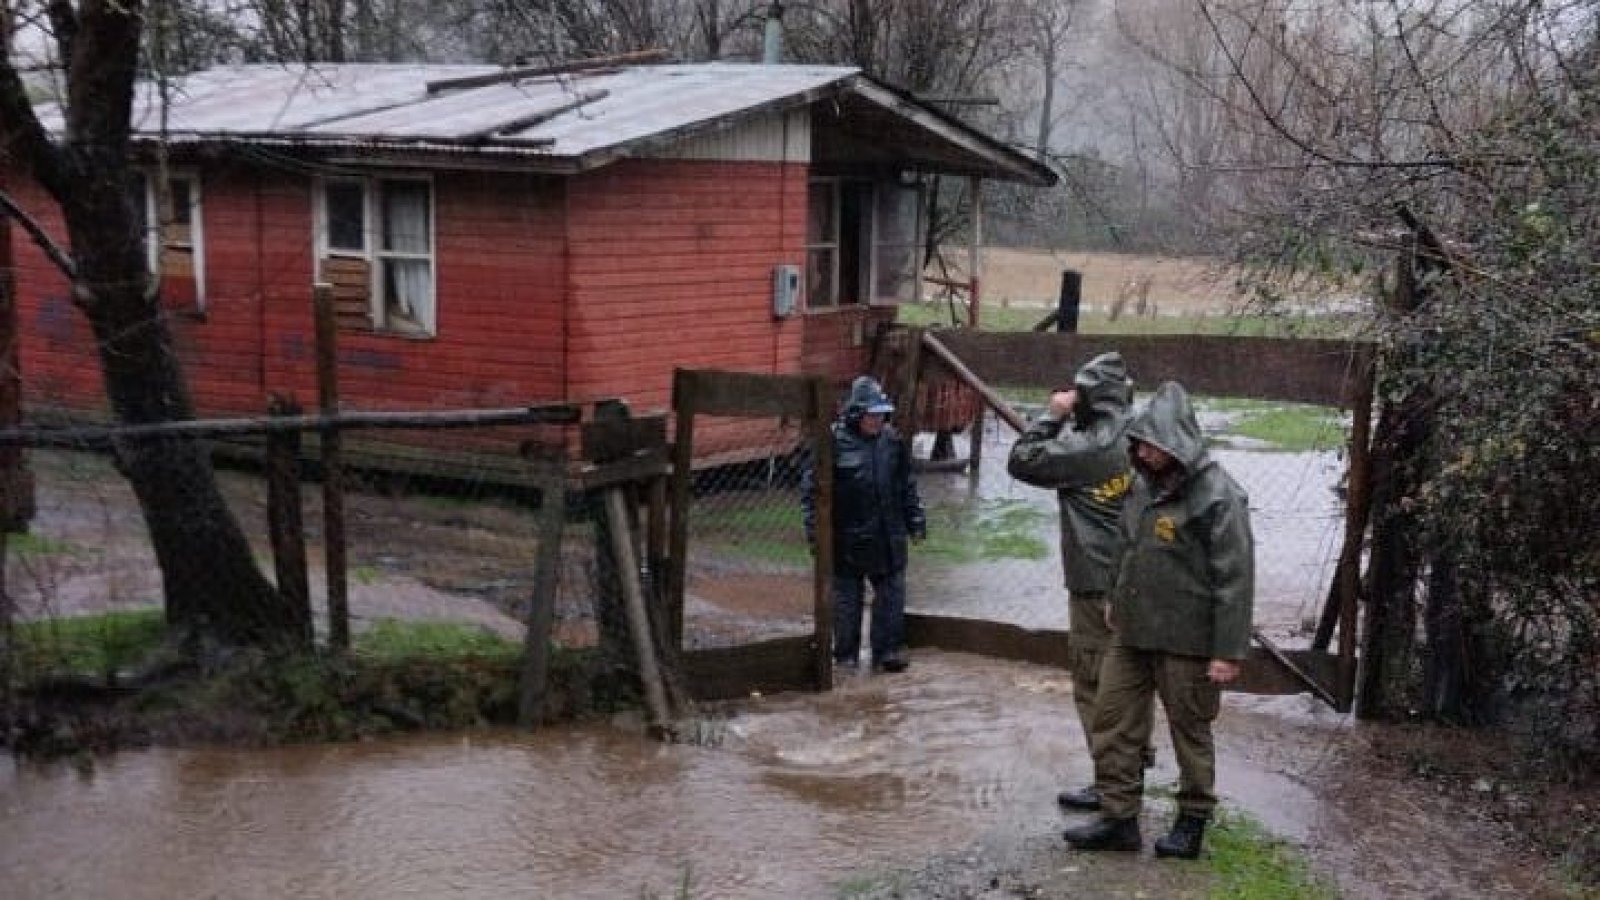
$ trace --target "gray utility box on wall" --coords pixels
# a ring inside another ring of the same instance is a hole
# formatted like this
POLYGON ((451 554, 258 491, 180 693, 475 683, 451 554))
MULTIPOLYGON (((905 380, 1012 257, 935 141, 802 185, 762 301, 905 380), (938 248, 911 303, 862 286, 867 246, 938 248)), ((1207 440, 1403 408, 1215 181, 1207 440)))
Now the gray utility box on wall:
POLYGON ((787 318, 796 312, 800 294, 801 280, 800 266, 789 264, 774 266, 773 277, 773 315, 778 318, 787 318))

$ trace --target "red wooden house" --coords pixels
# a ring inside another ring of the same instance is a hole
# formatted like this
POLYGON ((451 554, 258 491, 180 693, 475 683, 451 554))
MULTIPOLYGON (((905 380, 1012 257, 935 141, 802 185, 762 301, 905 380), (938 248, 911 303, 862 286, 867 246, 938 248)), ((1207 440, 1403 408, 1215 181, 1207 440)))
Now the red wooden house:
MULTIPOLYGON (((777 373, 823 373, 842 380, 862 368, 872 329, 921 290, 916 251, 923 231, 922 178, 937 174, 1049 184, 1054 176, 1036 161, 849 68, 788 65, 701 64, 610 67, 555 74, 477 66, 345 65, 228 67, 201 72, 168 87, 165 111, 148 85, 136 104, 135 141, 145 175, 130 189, 147 215, 149 254, 200 411, 206 416, 259 414, 271 392, 315 398, 312 285, 331 282, 339 311, 341 396, 348 407, 365 409, 494 406, 623 397, 637 410, 666 409, 675 365, 777 373)), ((60 275, 16 228, 10 238, 21 324, 25 403, 91 413, 104 407, 91 337, 60 275)), ((0 172, 10 194, 58 236, 64 233, 52 205, 24 176, 0 172)))

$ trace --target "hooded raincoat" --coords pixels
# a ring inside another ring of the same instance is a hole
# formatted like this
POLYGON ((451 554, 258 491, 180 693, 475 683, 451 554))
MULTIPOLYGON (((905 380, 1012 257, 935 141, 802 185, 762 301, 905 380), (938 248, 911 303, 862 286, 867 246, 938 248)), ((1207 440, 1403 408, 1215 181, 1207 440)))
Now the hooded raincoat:
POLYGON ((1241 660, 1248 655, 1254 591, 1254 548, 1246 493, 1208 454, 1189 399, 1181 385, 1170 382, 1162 384, 1147 408, 1128 425, 1127 437, 1154 445, 1173 457, 1181 469, 1170 476, 1151 476, 1141 471, 1129 497, 1122 520, 1126 544, 1110 598, 1118 643, 1128 647, 1210 659, 1241 660))
POLYGON ((1133 386, 1121 355, 1114 352, 1095 357, 1078 371, 1073 381, 1079 397, 1071 421, 1045 413, 1013 445, 1007 467, 1013 477, 1033 486, 1057 489, 1060 512, 1061 547, 1065 586, 1074 595, 1099 595, 1110 589, 1121 547, 1120 518, 1124 500, 1134 480, 1124 435, 1129 421, 1133 386))

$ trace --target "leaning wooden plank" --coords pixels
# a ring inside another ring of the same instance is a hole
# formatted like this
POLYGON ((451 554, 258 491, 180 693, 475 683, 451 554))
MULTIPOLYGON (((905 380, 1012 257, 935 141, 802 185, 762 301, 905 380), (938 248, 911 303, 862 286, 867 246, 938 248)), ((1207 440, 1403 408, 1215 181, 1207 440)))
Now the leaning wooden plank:
POLYGON ((655 644, 639 578, 639 568, 629 513, 623 487, 615 486, 604 490, 605 508, 624 601, 624 608, 638 658, 640 679, 644 688, 647 712, 650 717, 649 729, 653 736, 670 737, 672 718, 667 704, 665 688, 655 652, 655 644))

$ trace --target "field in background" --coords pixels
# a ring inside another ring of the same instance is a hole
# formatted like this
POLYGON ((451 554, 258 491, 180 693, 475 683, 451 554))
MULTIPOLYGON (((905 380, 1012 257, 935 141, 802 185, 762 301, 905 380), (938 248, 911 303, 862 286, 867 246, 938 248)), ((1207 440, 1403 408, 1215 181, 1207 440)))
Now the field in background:
MULTIPOLYGON (((1236 282, 1237 275, 1217 259, 1090 252, 989 248, 985 249, 981 325, 985 331, 1028 331, 1056 307, 1063 269, 1083 273, 1079 332, 1093 334, 1194 334, 1334 338, 1359 336, 1366 319, 1363 302, 1347 294, 1302 295, 1268 313, 1249 307, 1236 282)), ((966 314, 962 296, 953 307, 947 294, 931 283, 925 291, 925 303, 902 305, 897 318, 903 323, 921 326, 965 324, 966 314)), ((953 250, 949 258, 964 261, 964 255, 953 250)))
POLYGON ((1142 289, 1163 314, 1225 314, 1246 299, 1236 291, 1234 275, 1217 259, 1089 252, 986 248, 983 266, 984 303, 992 308, 1014 305, 1054 305, 1058 295, 1062 270, 1071 269, 1083 273, 1083 302, 1087 310, 1107 312, 1119 296, 1136 297, 1142 289))

